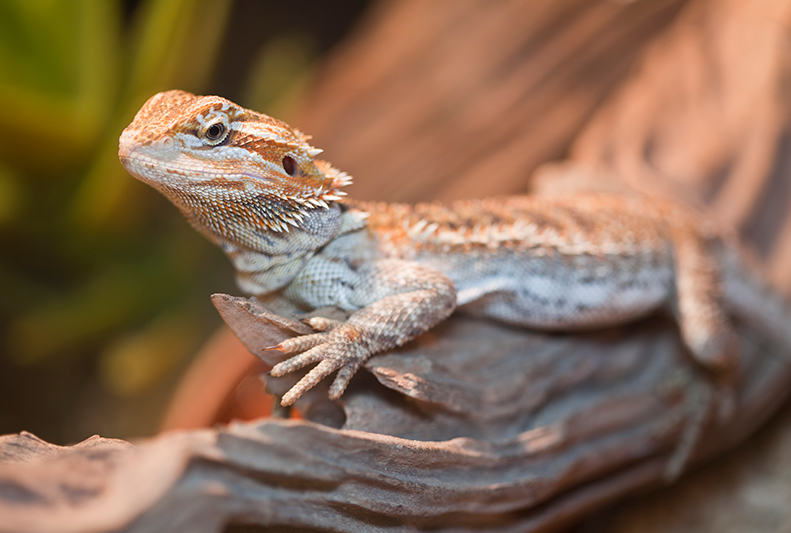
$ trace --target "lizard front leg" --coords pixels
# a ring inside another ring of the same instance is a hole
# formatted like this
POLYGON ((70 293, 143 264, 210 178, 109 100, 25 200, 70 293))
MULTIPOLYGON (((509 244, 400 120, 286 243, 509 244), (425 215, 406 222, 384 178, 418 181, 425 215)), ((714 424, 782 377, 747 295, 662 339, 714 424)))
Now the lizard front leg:
POLYGON ((332 372, 339 371, 328 393, 331 400, 340 397, 354 374, 371 355, 401 345, 446 319, 456 307, 456 290, 452 281, 440 271, 411 262, 391 259, 375 261, 368 265, 355 270, 341 263, 316 257, 286 292, 291 298, 309 302, 315 307, 331 304, 347 310, 356 310, 344 323, 318 318, 309 319, 308 323, 322 332, 289 339, 272 348, 288 353, 303 352, 277 365, 271 371, 272 376, 281 376, 310 364, 319 363, 282 397, 281 405, 289 405, 332 372))

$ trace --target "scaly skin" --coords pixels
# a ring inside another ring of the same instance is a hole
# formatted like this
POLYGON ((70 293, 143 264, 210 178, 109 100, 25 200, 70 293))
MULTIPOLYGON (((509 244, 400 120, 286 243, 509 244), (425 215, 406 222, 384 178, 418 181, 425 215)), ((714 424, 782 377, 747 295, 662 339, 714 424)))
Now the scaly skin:
POLYGON ((349 176, 314 158, 320 151, 306 144, 309 138, 285 124, 216 96, 198 97, 178 90, 153 95, 121 135, 119 157, 129 173, 159 190, 177 206, 195 228, 221 247, 236 267, 238 284, 244 291, 257 295, 278 293, 306 311, 331 305, 353 312, 344 324, 316 317, 308 322, 319 332, 287 340, 274 348, 297 355, 273 367, 272 374, 279 376, 313 363, 319 363, 281 399, 287 406, 332 372, 339 371, 330 389, 330 398, 339 398, 357 369, 373 354, 402 344, 446 319, 456 308, 516 325, 547 330, 588 329, 626 323, 665 306, 677 319, 684 340, 694 358, 728 382, 737 375, 738 359, 727 313, 735 312, 749 317, 791 347, 787 316, 779 302, 766 298, 763 288, 742 268, 739 251, 701 216, 673 203, 634 197, 592 194, 534 198, 527 196, 456 202, 449 205, 362 203, 346 200, 339 189, 350 182, 349 176))

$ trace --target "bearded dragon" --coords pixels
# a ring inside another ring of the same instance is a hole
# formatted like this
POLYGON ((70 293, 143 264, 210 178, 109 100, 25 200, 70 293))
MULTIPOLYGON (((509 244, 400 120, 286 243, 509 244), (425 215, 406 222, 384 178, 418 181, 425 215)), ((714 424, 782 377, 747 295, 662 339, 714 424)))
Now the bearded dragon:
POLYGON ((280 401, 288 406, 327 375, 338 372, 329 390, 330 399, 338 399, 357 370, 371 355, 401 345, 443 321, 456 309, 526 328, 568 331, 624 324, 663 308, 676 318, 683 341, 694 359, 725 381, 734 380, 740 366, 729 314, 747 317, 791 348, 788 314, 746 268, 735 240, 697 212, 672 202, 627 195, 582 194, 541 197, 523 196, 411 205, 351 201, 341 190, 352 178, 316 157, 322 151, 307 144, 310 138, 286 124, 216 96, 197 96, 181 91, 167 91, 149 98, 120 137, 119 158, 129 174, 159 190, 183 213, 192 226, 220 247, 236 268, 238 287, 253 295, 278 295, 306 311, 332 305, 352 313, 344 323, 315 316, 307 320, 317 333, 287 339, 273 349, 296 355, 274 366, 270 373, 279 376, 318 362, 280 401))

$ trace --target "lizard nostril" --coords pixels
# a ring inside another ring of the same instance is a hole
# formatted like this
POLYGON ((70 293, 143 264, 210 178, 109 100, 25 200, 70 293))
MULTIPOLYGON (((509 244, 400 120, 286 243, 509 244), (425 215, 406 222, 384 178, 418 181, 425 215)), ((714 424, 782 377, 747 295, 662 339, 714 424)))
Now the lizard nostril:
POLYGON ((288 175, 293 177, 296 172, 296 162, 293 158, 289 156, 285 156, 282 161, 282 165, 284 170, 288 175))

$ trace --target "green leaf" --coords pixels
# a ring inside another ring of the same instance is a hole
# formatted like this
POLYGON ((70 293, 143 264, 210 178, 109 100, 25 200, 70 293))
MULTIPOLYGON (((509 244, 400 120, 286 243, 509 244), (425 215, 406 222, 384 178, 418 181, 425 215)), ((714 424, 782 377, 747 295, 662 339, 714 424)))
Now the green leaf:
POLYGON ((72 1, 36 0, 10 0, 0 3, 0 100, 5 104, 0 119, 0 130, 3 136, 0 146, 0 156, 8 161, 21 162, 25 167, 52 172, 79 161, 93 147, 105 124, 117 96, 118 81, 120 18, 118 2, 109 0, 76 0, 72 1))

